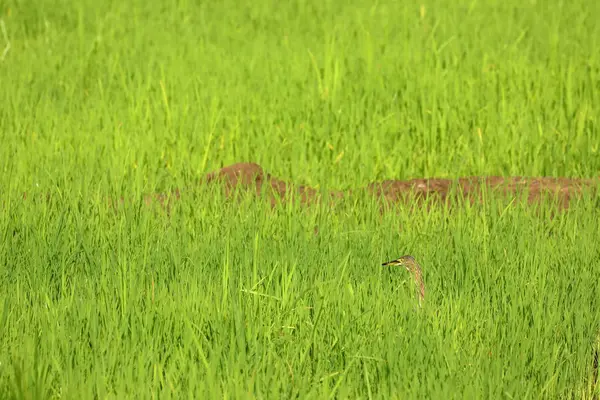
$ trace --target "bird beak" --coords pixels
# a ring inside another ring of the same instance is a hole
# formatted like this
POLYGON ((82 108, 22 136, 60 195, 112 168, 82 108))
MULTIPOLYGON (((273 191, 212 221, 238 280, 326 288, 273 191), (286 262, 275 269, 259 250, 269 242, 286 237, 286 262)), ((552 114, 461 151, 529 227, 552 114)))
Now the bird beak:
POLYGON ((382 266, 385 266, 398 265, 398 262, 395 260, 391 261, 389 261, 382 264, 382 266))

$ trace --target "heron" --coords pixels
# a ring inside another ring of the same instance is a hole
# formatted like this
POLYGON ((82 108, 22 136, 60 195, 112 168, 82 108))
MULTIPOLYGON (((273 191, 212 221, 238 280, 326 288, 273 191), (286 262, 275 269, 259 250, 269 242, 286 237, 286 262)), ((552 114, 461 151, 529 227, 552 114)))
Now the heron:
POLYGON ((412 274, 416 285, 418 301, 421 308, 425 295, 425 289, 422 277, 422 271, 420 266, 412 256, 408 255, 405 255, 397 259, 383 263, 382 266, 404 266, 410 274, 412 274))

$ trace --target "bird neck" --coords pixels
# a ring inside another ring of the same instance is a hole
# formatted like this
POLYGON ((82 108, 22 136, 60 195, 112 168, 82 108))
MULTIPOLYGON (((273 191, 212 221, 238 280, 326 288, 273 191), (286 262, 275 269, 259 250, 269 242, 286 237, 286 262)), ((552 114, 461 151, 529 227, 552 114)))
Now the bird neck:
POLYGON ((424 283, 422 277, 422 271, 419 265, 415 263, 412 267, 411 271, 413 274, 416 287, 420 307, 421 306, 424 300, 425 296, 425 290, 424 283))

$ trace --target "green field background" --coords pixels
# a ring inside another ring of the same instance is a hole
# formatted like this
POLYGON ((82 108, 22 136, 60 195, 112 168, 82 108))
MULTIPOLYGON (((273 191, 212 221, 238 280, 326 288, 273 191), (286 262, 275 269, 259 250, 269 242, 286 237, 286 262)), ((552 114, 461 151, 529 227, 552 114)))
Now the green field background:
POLYGON ((236 162, 257 162, 275 176, 320 188, 351 189, 377 180, 480 175, 590 177, 600 176, 600 5, 593 1, 301 1, 208 2, 4 0, 0 10, 0 399, 232 398, 508 398, 593 398, 593 353, 599 333, 600 222, 597 195, 586 195, 563 212, 550 202, 531 207, 491 197, 479 205, 457 203, 448 208, 399 206, 384 214, 372 199, 357 198, 329 207, 304 208, 289 204, 273 209, 250 197, 233 204, 212 187, 188 192, 169 211, 143 205, 142 194, 191 187, 206 173, 236 162), (428 292, 425 307, 417 309, 409 275, 404 270, 380 268, 380 263, 410 253, 422 263, 428 292), (117 209, 107 207, 108 199, 122 196, 130 201, 117 209))
POLYGON ((3 169, 12 171, 14 182, 47 184, 62 179, 84 180, 95 186, 103 175, 112 182, 134 172, 135 165, 150 186, 170 186, 174 179, 187 181, 208 171, 238 161, 255 161, 276 175, 311 184, 344 188, 388 178, 449 177, 468 175, 598 176, 600 168, 599 140, 600 46, 599 5, 588 1, 441 1, 429 3, 407 2, 222 2, 218 4, 184 1, 167 4, 147 2, 45 1, 4 3, 2 13, 11 47, 1 65, 2 106, 0 111, 3 169))

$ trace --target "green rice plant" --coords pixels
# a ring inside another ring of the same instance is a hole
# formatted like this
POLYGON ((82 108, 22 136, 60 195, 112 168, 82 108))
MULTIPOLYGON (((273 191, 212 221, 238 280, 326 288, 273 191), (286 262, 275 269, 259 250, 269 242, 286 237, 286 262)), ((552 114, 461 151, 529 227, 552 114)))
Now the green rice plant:
POLYGON ((38 217, 42 204, 16 202, 1 230, 10 233, 10 246, 3 246, 2 345, 0 353, 3 397, 165 397, 267 397, 498 397, 503 396, 552 398, 590 393, 593 348, 599 327, 597 276, 599 265, 595 241, 600 227, 592 200, 549 220, 525 205, 502 209, 489 205, 429 210, 401 207, 382 215, 376 202, 342 202, 333 213, 327 208, 271 207, 265 202, 249 198, 225 207, 218 193, 203 193, 175 204, 170 214, 132 204, 113 211, 81 199, 48 205, 46 218, 38 217), (407 273, 380 268, 380 262, 400 252, 414 254, 422 263, 428 298, 421 312, 416 312, 413 286, 407 273))
POLYGON ((242 195, 238 200, 226 199, 221 190, 197 185, 205 173, 238 161, 257 162, 274 175, 323 190, 357 188, 382 179, 495 175, 594 177, 600 169, 598 118, 599 73, 597 7, 589 2, 445 1, 414 3, 380 2, 176 2, 6 1, 0 5, 0 395, 1 399, 54 398, 533 398, 592 398, 599 390, 594 385, 593 352, 598 340, 598 198, 592 192, 560 212, 550 198, 535 207, 486 192, 482 204, 453 197, 445 204, 411 202, 383 207, 364 192, 336 203, 305 207, 242 195), (422 265, 428 301, 418 313, 407 271, 381 269, 381 263, 404 254, 412 254, 422 265), (180 187, 182 196, 167 209, 144 202, 145 195, 168 192, 180 187))
POLYGON ((348 188, 387 178, 452 177, 469 175, 596 176, 599 169, 598 95, 599 76, 597 8, 585 1, 540 3, 509 1, 410 3, 385 2, 297 2, 272 8, 269 2, 203 4, 181 1, 163 7, 150 2, 135 1, 120 5, 87 1, 70 4, 46 0, 34 3, 7 1, 0 12, 10 47, 1 64, 0 85, 4 99, 0 108, 2 185, 30 191, 36 184, 48 190, 56 182, 87 185, 118 184, 132 177, 145 192, 186 185, 203 173, 239 161, 255 161, 276 175, 320 187, 348 188))

